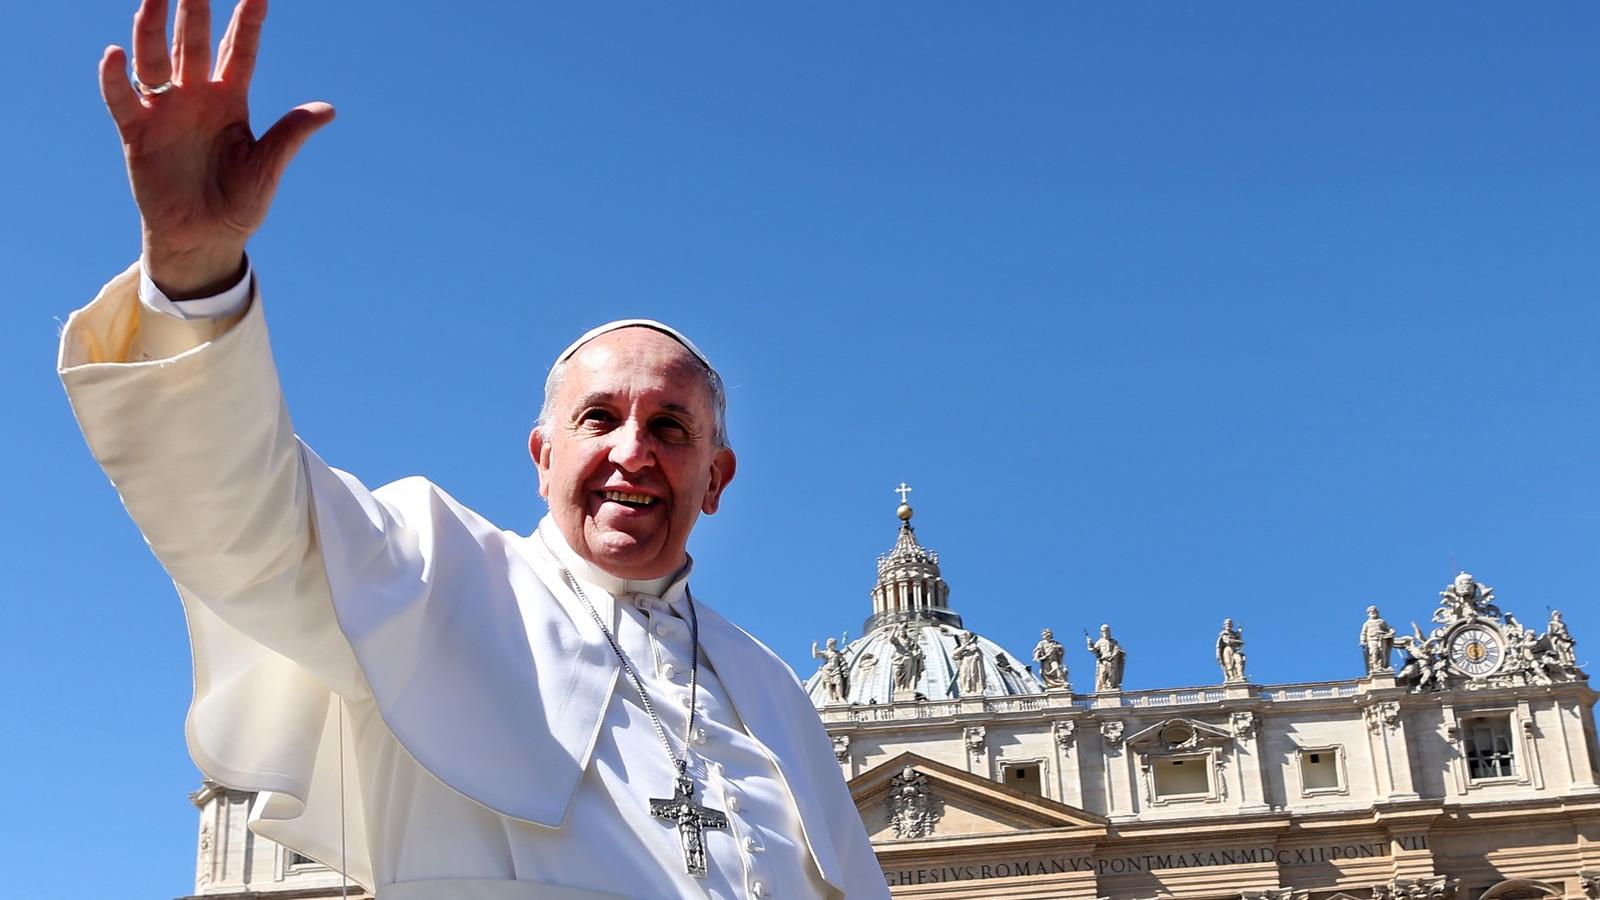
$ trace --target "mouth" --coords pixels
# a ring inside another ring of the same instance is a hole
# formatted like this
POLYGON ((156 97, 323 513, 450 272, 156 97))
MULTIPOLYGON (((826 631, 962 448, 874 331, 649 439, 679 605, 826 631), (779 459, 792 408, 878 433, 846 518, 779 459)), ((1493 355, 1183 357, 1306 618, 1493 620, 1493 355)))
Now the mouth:
POLYGON ((595 492, 601 500, 616 503, 631 509, 647 509, 659 503, 659 498, 646 494, 612 490, 604 490, 595 492))

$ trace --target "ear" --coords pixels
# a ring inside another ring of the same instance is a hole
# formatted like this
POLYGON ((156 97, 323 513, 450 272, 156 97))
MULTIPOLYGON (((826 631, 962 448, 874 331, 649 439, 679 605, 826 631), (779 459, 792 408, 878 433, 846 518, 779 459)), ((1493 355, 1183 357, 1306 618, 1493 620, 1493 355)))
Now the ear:
POLYGON ((736 470, 736 456, 730 448, 723 448, 716 453, 711 464, 711 476, 702 505, 702 511, 708 515, 714 514, 719 507, 721 493, 732 480, 736 470))
POLYGON ((551 457, 551 447, 539 428, 535 427, 529 434, 529 452, 538 472, 540 496, 548 500, 549 494, 549 473, 551 457))

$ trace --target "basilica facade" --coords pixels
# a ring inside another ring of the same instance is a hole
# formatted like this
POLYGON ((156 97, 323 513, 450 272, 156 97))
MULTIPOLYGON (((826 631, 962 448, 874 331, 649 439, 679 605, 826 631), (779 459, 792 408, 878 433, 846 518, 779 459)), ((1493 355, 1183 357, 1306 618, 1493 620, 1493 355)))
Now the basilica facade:
MULTIPOLYGON (((936 553, 921 545, 903 504, 895 544, 878 560, 871 613, 859 638, 812 645, 818 665, 806 683, 872 840, 893 896, 909 898, 1392 900, 1514 900, 1518 898, 1600 898, 1600 754, 1593 713, 1595 698, 1561 614, 1527 625, 1485 584, 1463 571, 1430 602, 1402 611, 1405 622, 1431 611, 1428 627, 1393 628, 1376 607, 1351 610, 1352 672, 1342 680, 1263 685, 1249 680, 1243 635, 1228 621, 1216 635, 1217 684, 1135 692, 1122 688, 1126 654, 1110 627, 1084 639, 1095 670, 1077 689, 1067 680, 1066 649, 1047 629, 1026 655, 1013 654, 973 630, 952 605, 936 553)), ((341 896, 339 874, 248 832, 250 796, 209 783, 191 797, 200 812, 195 898, 321 898, 341 896)))
POLYGON ((1012 654, 974 633, 951 606, 936 554, 920 545, 904 504, 896 544, 879 562, 872 613, 859 640, 812 649, 821 664, 807 682, 896 898, 1282 898, 1286 900, 1600 898, 1600 769, 1591 690, 1559 611, 1537 629, 1498 605, 1491 588, 1463 572, 1441 591, 1427 627, 1392 628, 1376 607, 1351 611, 1353 678, 1298 684, 1258 684, 1248 680, 1243 636, 1230 620, 1216 635, 1217 684, 1202 687, 1123 691, 1125 652, 1108 626, 1084 640, 1095 671, 1081 692, 1067 682, 1063 646, 1047 629, 1026 657, 1012 654))

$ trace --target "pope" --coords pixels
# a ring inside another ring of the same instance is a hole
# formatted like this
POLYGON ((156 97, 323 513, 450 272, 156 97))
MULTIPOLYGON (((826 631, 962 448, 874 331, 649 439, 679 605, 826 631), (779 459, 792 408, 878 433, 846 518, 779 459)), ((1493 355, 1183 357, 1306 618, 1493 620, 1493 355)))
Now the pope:
POLYGON ((134 17, 132 75, 123 49, 108 48, 99 67, 103 95, 119 132, 143 228, 141 258, 67 321, 58 366, 87 442, 176 586, 186 612, 194 656, 195 692, 185 729, 190 753, 209 779, 259 795, 250 816, 253 831, 345 872, 383 900, 644 897, 885 897, 887 888, 818 718, 788 666, 692 593, 687 543, 699 515, 714 513, 735 472, 721 379, 705 354, 676 329, 647 319, 607 323, 580 337, 555 358, 529 449, 549 512, 529 536, 501 530, 418 477, 373 489, 324 463, 296 434, 277 384, 258 281, 245 252, 293 155, 335 115, 325 102, 301 105, 258 137, 250 130, 247 96, 267 2, 239 2, 213 59, 209 3, 178 0, 169 44, 166 0, 143 0, 134 17))

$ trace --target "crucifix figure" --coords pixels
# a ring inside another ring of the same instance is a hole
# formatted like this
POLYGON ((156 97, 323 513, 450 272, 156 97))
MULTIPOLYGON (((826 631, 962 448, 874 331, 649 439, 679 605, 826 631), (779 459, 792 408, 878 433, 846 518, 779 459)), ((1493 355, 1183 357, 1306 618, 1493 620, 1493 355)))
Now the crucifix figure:
POLYGON ((652 816, 675 822, 678 826, 684 857, 686 874, 703 879, 708 874, 704 837, 705 828, 727 829, 728 819, 723 813, 698 805, 694 798, 695 786, 688 776, 679 776, 673 799, 651 799, 650 803, 652 816))
POLYGON ((900 495, 900 498, 903 505, 909 502, 907 496, 913 489, 907 485, 903 480, 898 487, 894 491, 900 495))

